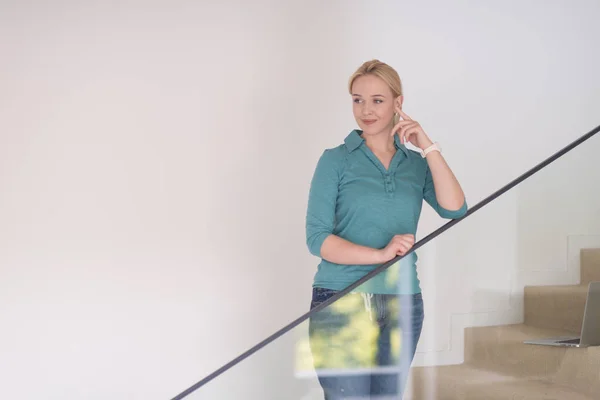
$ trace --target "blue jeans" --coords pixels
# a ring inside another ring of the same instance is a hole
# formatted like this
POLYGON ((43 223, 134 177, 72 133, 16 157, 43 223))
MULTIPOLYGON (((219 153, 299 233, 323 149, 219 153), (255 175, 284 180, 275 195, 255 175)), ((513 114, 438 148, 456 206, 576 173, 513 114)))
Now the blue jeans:
MULTIPOLYGON (((422 295, 374 295, 367 297, 358 293, 350 293, 311 317, 309 321, 309 336, 314 367, 325 396, 325 400, 339 400, 360 396, 368 399, 372 396, 383 395, 401 399, 404 392, 410 368, 422 330, 424 316, 422 295)), ((321 288, 313 288, 311 309, 327 300, 338 292, 334 290, 321 288)))

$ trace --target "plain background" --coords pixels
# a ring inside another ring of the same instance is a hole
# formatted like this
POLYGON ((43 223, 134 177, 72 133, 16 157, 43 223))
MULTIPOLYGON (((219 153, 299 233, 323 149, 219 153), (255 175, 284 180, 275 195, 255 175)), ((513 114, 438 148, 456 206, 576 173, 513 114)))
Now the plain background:
MULTIPOLYGON (((363 62, 375 57, 396 67, 405 86, 405 111, 442 145, 444 154, 463 186, 471 206, 540 161, 598 125, 600 104, 599 1, 506 1, 266 1, 0 1, 0 13, 0 397, 16 399, 168 399, 308 310, 312 279, 318 260, 307 253, 304 232, 307 193, 316 162, 325 148, 337 146, 355 126, 346 85, 350 75, 363 62)), ((596 140, 459 225, 419 251, 427 318, 415 365, 461 363, 463 326, 520 322, 522 285, 560 283, 574 236, 591 244, 600 233, 599 168, 593 160, 599 147, 596 140)), ((198 399, 293 399, 294 353, 290 336, 216 382, 210 394, 195 393, 198 399)), ((419 231, 419 238, 444 223, 425 206, 419 231)))

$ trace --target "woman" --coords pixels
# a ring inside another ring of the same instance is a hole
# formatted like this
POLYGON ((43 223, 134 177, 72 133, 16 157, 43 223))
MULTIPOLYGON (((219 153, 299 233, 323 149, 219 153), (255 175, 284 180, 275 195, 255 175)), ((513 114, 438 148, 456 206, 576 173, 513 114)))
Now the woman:
MULTIPOLYGON (((307 246, 312 254, 322 259, 314 279, 311 309, 320 304, 382 264, 409 251, 413 244, 424 199, 441 217, 450 219, 462 217, 468 208, 460 185, 442 156, 440 147, 430 139, 419 123, 404 113, 402 85, 397 72, 390 66, 375 59, 363 64, 349 79, 349 89, 353 104, 353 114, 360 129, 353 130, 341 145, 324 151, 318 162, 311 184, 306 221, 307 246), (418 152, 406 148, 407 142, 418 148, 418 152)), ((327 400, 373 395, 383 395, 401 398, 420 335, 424 317, 422 296, 416 268, 417 257, 412 253, 396 264, 359 287, 353 292, 311 317, 309 332, 314 365, 327 400)))

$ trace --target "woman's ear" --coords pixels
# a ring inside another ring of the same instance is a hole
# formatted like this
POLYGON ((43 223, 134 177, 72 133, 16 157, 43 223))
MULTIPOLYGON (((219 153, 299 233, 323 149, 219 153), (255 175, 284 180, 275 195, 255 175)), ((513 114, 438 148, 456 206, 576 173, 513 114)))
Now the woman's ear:
POLYGON ((403 99, 403 95, 399 95, 401 96, 396 97, 395 101, 395 105, 399 108, 402 109, 403 99))

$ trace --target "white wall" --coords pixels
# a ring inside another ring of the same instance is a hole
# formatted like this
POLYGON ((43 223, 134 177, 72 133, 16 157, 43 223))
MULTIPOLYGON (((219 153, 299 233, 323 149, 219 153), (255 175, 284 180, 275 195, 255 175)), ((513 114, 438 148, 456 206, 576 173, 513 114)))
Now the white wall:
POLYGON ((579 249, 593 247, 600 248, 600 171, 597 155, 600 150, 600 136, 596 135, 580 147, 574 150, 532 178, 519 189, 518 230, 518 244, 519 264, 523 281, 541 284, 574 284, 580 282, 579 249))
MULTIPOLYGON (((308 185, 322 148, 336 146, 354 126, 346 86, 347 78, 361 62, 376 56, 397 68, 405 83, 407 113, 420 121, 432 137, 440 142, 472 205, 551 153, 597 125, 600 100, 600 59, 594 47, 600 37, 596 20, 600 7, 596 1, 464 2, 425 4, 386 1, 221 2, 159 1, 99 2, 20 2, 0 1, 0 347, 0 398, 160 399, 171 397, 307 310, 316 262, 304 245, 304 217, 308 185)), ((518 307, 509 308, 511 281, 518 266, 518 195, 513 193, 422 250, 420 269, 429 313, 416 364, 461 362, 461 326, 519 320, 518 307), (504 254, 482 270, 489 254, 504 254)), ((195 396, 199 398, 236 399, 235 389, 249 398, 279 398, 284 388, 291 397, 294 355, 288 337, 195 396), (265 390, 257 387, 272 371, 280 374, 265 390)), ((424 212, 420 233, 425 234, 442 223, 429 211, 424 212)))

